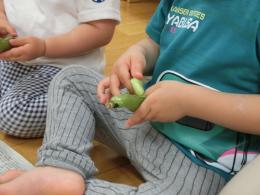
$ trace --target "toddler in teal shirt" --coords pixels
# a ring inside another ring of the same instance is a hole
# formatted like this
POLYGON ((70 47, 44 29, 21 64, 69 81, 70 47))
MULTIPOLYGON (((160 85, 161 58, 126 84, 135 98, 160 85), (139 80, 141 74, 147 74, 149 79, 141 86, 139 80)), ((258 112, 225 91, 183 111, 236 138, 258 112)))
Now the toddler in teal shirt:
POLYGON ((114 64, 110 76, 106 78, 95 72, 76 66, 65 68, 52 81, 49 92, 47 127, 44 142, 38 153, 39 158, 36 169, 26 172, 9 172, 0 177, 0 194, 25 195, 35 194, 39 195, 54 194, 93 195, 102 194, 117 195, 121 194, 142 195, 214 195, 219 193, 227 181, 245 165, 259 154, 260 116, 260 0, 228 0, 209 1, 201 0, 162 0, 147 27, 147 38, 130 47, 114 64), (94 178, 95 166, 89 154, 95 132, 97 138, 129 159, 144 179, 144 183, 136 187, 114 183, 94 178), (133 113, 123 108, 109 110, 104 106, 112 96, 119 95, 121 87, 126 87, 131 93, 132 89, 130 82, 131 78, 143 79, 143 73, 152 73, 152 79, 147 83, 146 98, 138 109, 133 113))

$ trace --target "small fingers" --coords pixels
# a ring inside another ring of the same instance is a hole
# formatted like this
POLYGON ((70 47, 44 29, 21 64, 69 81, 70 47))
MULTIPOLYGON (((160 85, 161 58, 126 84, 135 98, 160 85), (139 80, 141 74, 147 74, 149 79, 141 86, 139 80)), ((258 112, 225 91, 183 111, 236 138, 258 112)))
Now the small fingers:
POLYGON ((143 73, 142 75, 144 65, 140 65, 144 63, 145 62, 141 63, 137 62, 135 64, 134 62, 131 66, 131 69, 130 69, 132 77, 139 79, 143 79, 143 73))
POLYGON ((2 37, 8 34, 7 30, 5 28, 1 27, 0 28, 0 33, 1 37, 2 37))
POLYGON ((120 73, 118 75, 120 82, 122 86, 123 87, 127 88, 130 93, 132 93, 133 90, 130 82, 130 76, 131 78, 129 71, 126 69, 121 69, 120 73))
POLYGON ((118 78, 120 82, 120 87, 124 87, 128 89, 131 93, 132 90, 130 80, 131 76, 129 70, 129 65, 125 62, 118 61, 120 62, 116 62, 114 66, 113 73, 113 74, 117 75, 118 78))
POLYGON ((146 106, 145 100, 141 105, 133 114, 126 122, 125 124, 125 128, 129 128, 133 126, 141 123, 149 119, 147 117, 151 111, 149 106, 146 106))
POLYGON ((145 96, 149 96, 151 94, 156 90, 158 89, 158 83, 156 84, 151 86, 145 90, 145 96))
POLYGON ((28 43, 28 39, 26 38, 16 38, 12 39, 9 41, 11 45, 15 47, 19 47, 27 44, 28 43))
POLYGON ((109 89, 110 83, 110 81, 108 77, 104 79, 99 82, 97 88, 97 96, 101 103, 105 104, 108 100, 110 95, 109 89))
POLYGON ((112 74, 110 77, 110 91, 113 96, 116 96, 120 94, 120 81, 116 74, 112 74))
POLYGON ((20 59, 22 56, 22 51, 17 48, 12 48, 14 49, 11 49, 2 53, 0 53, 0 59, 5 60, 9 60, 13 61, 20 60, 20 59))
POLYGON ((6 26, 4 27, 0 27, 0 32, 1 36, 5 36, 9 34, 13 35, 11 36, 16 36, 16 33, 14 29, 10 27, 6 26))
POLYGON ((7 28, 8 33, 15 37, 17 36, 17 33, 14 28, 13 28, 9 26, 7 28))

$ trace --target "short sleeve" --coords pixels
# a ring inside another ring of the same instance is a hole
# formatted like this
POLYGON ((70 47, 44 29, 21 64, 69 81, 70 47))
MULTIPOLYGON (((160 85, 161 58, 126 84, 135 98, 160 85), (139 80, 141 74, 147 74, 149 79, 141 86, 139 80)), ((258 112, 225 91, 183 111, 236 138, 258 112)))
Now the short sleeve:
POLYGON ((146 31, 146 32, 150 38, 158 44, 159 44, 160 40, 160 36, 165 24, 165 20, 167 19, 167 15, 171 7, 172 3, 172 1, 170 0, 161 0, 155 12, 151 18, 147 26, 146 31))
POLYGON ((75 0, 76 4, 77 4, 78 14, 78 18, 79 22, 88 22, 98 20, 106 19, 110 19, 115 20, 119 22, 120 20, 120 0, 75 0))

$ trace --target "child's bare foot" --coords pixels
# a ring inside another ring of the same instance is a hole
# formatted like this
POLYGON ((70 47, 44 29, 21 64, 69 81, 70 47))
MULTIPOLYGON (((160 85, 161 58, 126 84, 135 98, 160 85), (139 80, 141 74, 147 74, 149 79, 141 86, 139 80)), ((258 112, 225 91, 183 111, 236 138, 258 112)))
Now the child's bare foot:
POLYGON ((51 167, 38 167, 31 171, 25 172, 15 172, 11 174, 9 173, 11 176, 7 177, 5 174, 6 178, 5 183, 0 184, 0 194, 3 195, 73 195, 83 195, 85 190, 85 184, 82 176, 74 172, 62 169, 51 167))

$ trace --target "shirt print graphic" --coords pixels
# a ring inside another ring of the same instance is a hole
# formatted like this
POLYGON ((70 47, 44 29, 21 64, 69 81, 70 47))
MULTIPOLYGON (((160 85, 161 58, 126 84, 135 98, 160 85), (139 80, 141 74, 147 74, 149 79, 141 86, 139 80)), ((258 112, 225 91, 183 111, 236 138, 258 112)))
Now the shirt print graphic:
POLYGON ((200 23, 205 19, 206 15, 206 14, 201 11, 183 8, 182 7, 172 6, 167 16, 166 23, 169 27, 169 31, 173 33, 175 33, 177 29, 185 29, 193 31, 191 32, 196 32, 199 27, 200 23))

